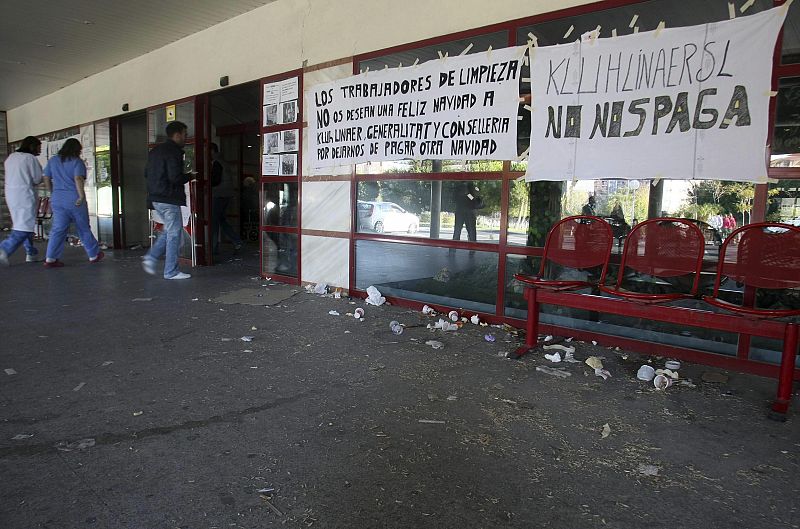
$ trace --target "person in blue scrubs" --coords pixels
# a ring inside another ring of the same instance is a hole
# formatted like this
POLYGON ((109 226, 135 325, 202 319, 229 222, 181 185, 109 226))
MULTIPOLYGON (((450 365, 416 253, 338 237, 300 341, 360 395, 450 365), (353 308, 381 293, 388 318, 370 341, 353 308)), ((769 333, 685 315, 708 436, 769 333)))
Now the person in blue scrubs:
POLYGON ((55 268, 65 266, 60 260, 70 224, 74 223, 81 241, 91 263, 97 263, 103 259, 104 253, 99 249, 99 245, 90 228, 84 186, 87 171, 84 163, 80 156, 82 147, 78 139, 70 138, 64 144, 55 157, 50 158, 44 170, 44 180, 47 188, 52 189, 51 204, 53 216, 44 266, 48 268, 55 268))

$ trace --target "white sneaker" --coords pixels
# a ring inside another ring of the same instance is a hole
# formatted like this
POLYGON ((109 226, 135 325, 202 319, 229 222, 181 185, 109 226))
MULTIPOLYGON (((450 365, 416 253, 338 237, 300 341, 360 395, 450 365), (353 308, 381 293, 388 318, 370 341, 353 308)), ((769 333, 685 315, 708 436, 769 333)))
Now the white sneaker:
POLYGON ((142 260, 142 267, 145 272, 151 275, 156 275, 157 271, 156 270, 156 262, 152 259, 146 259, 146 258, 142 260))
POLYGON ((9 266, 9 262, 7 252, 4 250, 0 249, 0 266, 9 266))
POLYGON ((186 273, 180 272, 177 273, 177 274, 171 277, 166 278, 164 279, 173 280, 180 280, 187 279, 191 278, 191 275, 186 273))
POLYGON ((40 262, 44 259, 38 254, 36 255, 26 255, 26 262, 30 263, 33 262, 40 262))

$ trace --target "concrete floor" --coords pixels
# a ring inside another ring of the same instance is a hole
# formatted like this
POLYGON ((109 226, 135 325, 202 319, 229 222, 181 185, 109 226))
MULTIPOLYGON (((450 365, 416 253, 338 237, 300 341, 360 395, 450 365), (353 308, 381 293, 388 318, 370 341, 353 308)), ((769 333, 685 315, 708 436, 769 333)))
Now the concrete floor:
POLYGON ((679 372, 696 383, 659 392, 634 378, 642 359, 635 355, 579 343, 576 358, 601 355, 613 378, 603 382, 585 364, 559 364, 573 375, 564 380, 535 370, 549 363, 538 353, 515 362, 501 357, 514 347, 516 338, 494 328, 496 343, 482 339, 487 329, 471 326, 446 335, 412 327, 399 337, 389 333, 388 322, 420 323, 421 315, 395 307, 367 307, 364 323, 344 316, 355 304, 301 293, 272 306, 215 303, 211 299, 242 288, 263 289, 266 299, 287 288, 256 279, 257 259, 251 252, 243 260, 199 270, 191 281, 168 282, 141 273, 138 254, 116 252, 100 265, 89 265, 80 249, 68 249, 66 268, 55 270, 19 263, 0 271, 0 528, 263 528, 267 527, 376 528, 532 528, 795 528, 800 526, 800 420, 796 414, 783 424, 765 419, 776 384, 771 380, 730 372, 727 383, 702 383, 703 366, 685 365, 679 372), (423 344, 432 337, 446 343, 440 351, 423 344), (266 502, 259 489, 274 489, 266 502))

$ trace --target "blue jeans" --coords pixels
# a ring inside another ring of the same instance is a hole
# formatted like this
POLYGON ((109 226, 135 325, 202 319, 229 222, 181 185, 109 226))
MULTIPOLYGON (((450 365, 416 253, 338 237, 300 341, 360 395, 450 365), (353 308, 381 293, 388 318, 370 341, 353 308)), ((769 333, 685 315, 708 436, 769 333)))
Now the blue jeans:
POLYGON ((218 253, 219 237, 219 233, 221 229, 223 234, 236 245, 241 245, 242 242, 240 237, 227 221, 226 216, 226 211, 231 200, 233 200, 229 197, 214 197, 212 203, 212 248, 214 253, 218 253))
POLYGON ((182 221, 181 206, 164 203, 154 202, 153 206, 160 216, 163 222, 164 228, 155 241, 143 259, 155 261, 165 257, 164 278, 171 278, 179 273, 178 262, 183 226, 182 221))
POLYGON ((0 249, 4 250, 9 257, 11 255, 17 250, 20 245, 23 245, 26 251, 27 255, 34 256, 38 254, 38 249, 33 244, 34 232, 25 232, 12 229, 10 234, 0 245, 0 249))
POLYGON ((99 253, 99 245, 90 228, 89 221, 88 209, 85 203, 80 206, 76 206, 72 203, 52 202, 53 215, 46 255, 47 259, 61 259, 67 234, 71 223, 75 224, 80 239, 87 254, 90 259, 95 259, 99 253))

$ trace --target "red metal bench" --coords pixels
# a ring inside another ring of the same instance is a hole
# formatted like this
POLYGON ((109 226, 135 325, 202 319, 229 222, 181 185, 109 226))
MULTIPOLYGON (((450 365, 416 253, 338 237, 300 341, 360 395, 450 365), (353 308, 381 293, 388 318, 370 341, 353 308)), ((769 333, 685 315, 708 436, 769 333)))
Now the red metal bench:
MULTIPOLYGON (((679 325, 699 327, 750 336, 757 336, 784 341, 780 367, 743 358, 736 359, 689 349, 683 353, 676 351, 674 356, 701 362, 733 368, 742 367, 742 361, 758 366, 758 373, 778 378, 778 392, 771 408, 781 419, 788 410, 794 378, 800 378, 795 366, 798 344, 798 323, 765 319, 795 315, 795 310, 766 311, 754 308, 755 292, 756 288, 796 288, 800 283, 800 228, 777 224, 760 223, 743 227, 731 234, 722 245, 713 294, 705 298, 710 308, 724 308, 726 312, 654 304, 654 301, 665 301, 669 299, 640 298, 638 294, 634 296, 610 297, 544 288, 529 277, 519 274, 514 277, 527 285, 525 297, 528 303, 526 344, 517 351, 517 358, 537 346, 539 331, 539 304, 546 304, 664 322, 679 325), (745 285, 744 301, 740 307, 720 298, 720 285, 725 277, 745 285), (745 245, 734 254, 729 249, 736 239, 745 245)), ((695 241, 687 245, 688 240, 668 241, 669 235, 659 231, 653 255, 670 248, 678 249, 685 247, 694 251, 695 241)), ((694 268, 679 267, 664 261, 666 270, 696 272, 694 268)), ((652 219, 642 224, 674 223, 677 219, 652 219)), ((648 241, 633 241, 631 245, 644 253, 648 241)), ((620 289, 601 285, 606 292, 618 293, 620 289)), ((693 231, 678 230, 673 233, 676 238, 693 231)), ((697 292, 697 273, 689 291, 697 292)), ((546 248, 542 260, 549 259, 546 248)), ((621 271, 617 283, 618 288, 623 275, 621 271)), ((610 262, 610 252, 605 258, 610 262)))
POLYGON ((705 243, 701 230, 694 224, 683 219, 671 218, 658 218, 641 222, 633 228, 625 241, 616 284, 610 287, 600 283, 600 291, 620 297, 641 302, 658 303, 695 297, 698 291, 705 247, 705 243), (688 292, 643 293, 626 289, 622 286, 629 268, 639 274, 644 274, 656 279, 692 276, 691 286, 688 292))
POLYGON ((538 288, 560 291, 581 289, 594 286, 604 281, 607 269, 608 257, 614 242, 614 236, 610 225, 601 218, 583 215, 568 217, 557 223, 548 233, 538 275, 534 276, 515 276, 520 281, 538 288), (553 277, 554 265, 579 270, 583 270, 602 267, 598 282, 591 282, 583 280, 564 280, 553 277))

